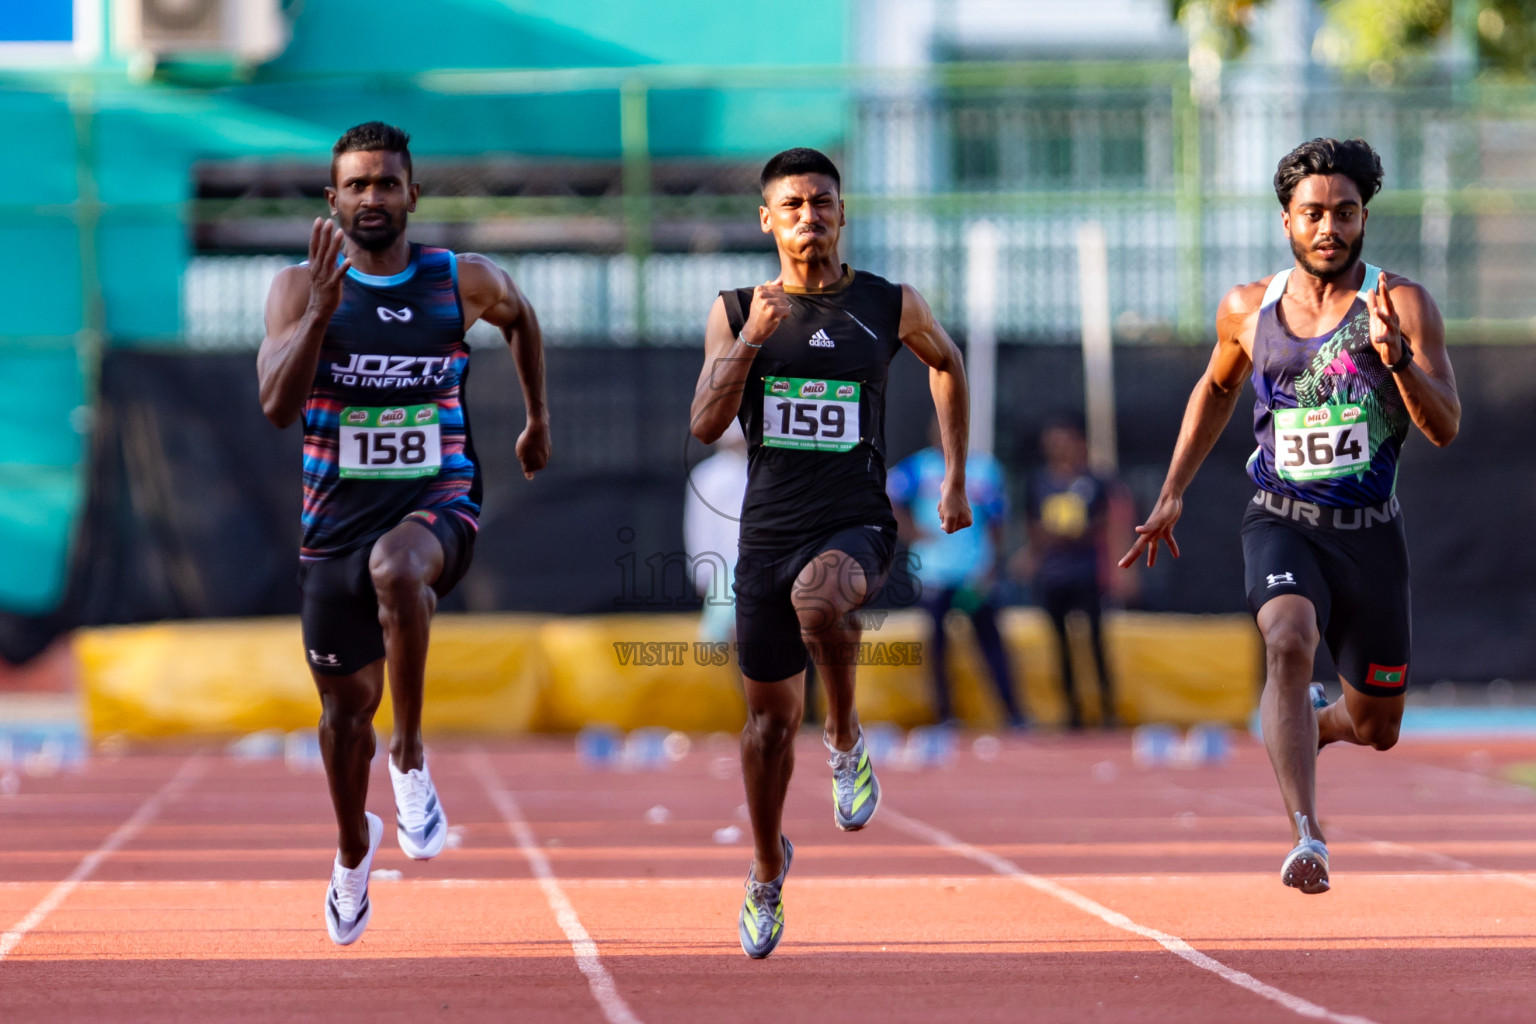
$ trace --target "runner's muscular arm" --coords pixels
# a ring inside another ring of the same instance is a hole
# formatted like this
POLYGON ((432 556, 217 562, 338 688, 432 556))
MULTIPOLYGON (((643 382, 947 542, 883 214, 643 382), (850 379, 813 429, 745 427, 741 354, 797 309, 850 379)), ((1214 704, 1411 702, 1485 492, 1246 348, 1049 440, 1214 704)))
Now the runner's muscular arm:
POLYGON ((900 341, 930 368, 930 388, 940 426, 945 462, 945 474, 939 506, 941 525, 946 534, 971 526, 972 516, 965 485, 970 409, 967 383, 963 362, 957 347, 933 315, 931 309, 919 293, 909 285, 902 285, 902 305, 898 332, 900 341))
POLYGON ((1449 444, 1458 433, 1461 407, 1446 347, 1443 321, 1434 300, 1423 287, 1400 275, 1380 274, 1376 288, 1367 295, 1367 305, 1371 312, 1371 339, 1384 363, 1390 365, 1401 357, 1401 339, 1406 337, 1414 351, 1413 361, 1402 371, 1393 375, 1412 420, 1431 442, 1442 447, 1449 444))
POLYGON ((711 308, 706 326, 704 362, 690 409, 690 431, 700 442, 710 445, 716 441, 739 412, 746 380, 757 352, 792 310, 778 278, 755 288, 748 317, 739 336, 732 333, 722 297, 717 297, 711 308))
POLYGON ((1268 279, 1230 289, 1220 304, 1217 316, 1217 342, 1207 369, 1195 387, 1187 404, 1168 473, 1156 504, 1145 524, 1135 527, 1138 539, 1117 564, 1128 569, 1146 550, 1148 567, 1154 566, 1159 542, 1165 542, 1176 558, 1180 553, 1172 531, 1182 512, 1182 496, 1231 417, 1253 365, 1245 339, 1250 346, 1257 315, 1268 279))
POLYGON ((463 305, 466 330, 479 319, 499 328, 511 351, 517 368, 526 409, 526 424, 516 443, 515 450, 526 478, 530 479, 547 464, 551 451, 545 381, 542 332, 534 309, 505 270, 484 256, 468 252, 458 256, 460 294, 463 305))
POLYGON ((308 265, 284 268, 274 280, 269 293, 265 313, 266 332, 257 356, 260 401, 265 416, 282 429, 293 423, 300 414, 312 388, 322 342, 330 319, 340 304, 345 273, 351 261, 336 262, 345 238, 340 228, 324 218, 315 219, 309 242, 308 265))

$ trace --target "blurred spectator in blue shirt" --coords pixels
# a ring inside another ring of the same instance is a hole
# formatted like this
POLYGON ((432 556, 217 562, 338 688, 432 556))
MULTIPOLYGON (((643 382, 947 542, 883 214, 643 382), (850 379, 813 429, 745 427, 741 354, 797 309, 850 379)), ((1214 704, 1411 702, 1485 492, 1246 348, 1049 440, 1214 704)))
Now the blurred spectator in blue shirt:
POLYGON ((1086 436, 1081 422, 1070 417, 1055 417, 1046 424, 1040 439, 1045 466, 1031 477, 1025 498, 1029 541, 1025 564, 1035 597, 1050 618, 1057 638, 1061 682, 1072 729, 1082 729, 1084 721, 1075 686, 1067 624, 1068 614, 1077 610, 1087 616, 1093 655, 1098 672, 1102 711, 1101 724, 1107 728, 1115 725, 1113 690, 1102 643, 1102 593, 1100 579, 1113 484, 1089 471, 1086 436))
POLYGON ((887 487, 902 536, 907 539, 914 559, 913 574, 921 585, 921 604, 932 619, 931 640, 925 653, 932 675, 935 717, 941 723, 954 719, 946 661, 945 615, 953 609, 969 616, 1010 727, 1025 728, 1026 720, 1015 695, 1009 659, 997 624, 996 586, 1008 509, 1002 467, 991 454, 971 454, 966 463, 966 488, 973 515, 973 526, 947 535, 941 529, 938 506, 945 465, 936 420, 930 431, 931 446, 906 458, 890 471, 887 487))

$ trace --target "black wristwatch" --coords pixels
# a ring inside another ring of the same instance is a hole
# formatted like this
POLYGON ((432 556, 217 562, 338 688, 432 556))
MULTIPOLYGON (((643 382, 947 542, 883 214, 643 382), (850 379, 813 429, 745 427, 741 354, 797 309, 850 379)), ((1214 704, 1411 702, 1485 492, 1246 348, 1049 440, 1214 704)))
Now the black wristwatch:
POLYGON ((1414 353, 1407 336, 1401 336, 1402 347, 1400 358, 1388 367, 1391 373, 1396 374, 1407 368, 1413 361, 1414 353))

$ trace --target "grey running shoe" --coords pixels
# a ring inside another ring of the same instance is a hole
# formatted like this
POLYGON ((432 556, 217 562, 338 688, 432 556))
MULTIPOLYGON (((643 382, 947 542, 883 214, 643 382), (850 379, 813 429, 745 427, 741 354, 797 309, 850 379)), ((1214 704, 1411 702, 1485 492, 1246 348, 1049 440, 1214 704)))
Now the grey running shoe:
POLYGON ((402 772, 389 759, 389 770, 397 807, 397 839, 402 850, 412 859, 427 860, 441 853, 446 842, 448 827, 435 787, 425 764, 419 769, 402 772))
POLYGON ((881 790, 866 749, 862 730, 852 750, 845 752, 836 750, 827 736, 822 737, 830 755, 828 762, 833 771, 834 819, 837 828, 844 831, 855 831, 864 828, 873 817, 877 809, 881 790))
POLYGON ((758 882, 751 868, 746 883, 746 893, 739 919, 739 936, 742 948, 749 957, 756 959, 766 958, 773 952, 782 936, 784 923, 782 889, 792 862, 794 848, 787 838, 780 835, 784 853, 784 863, 780 875, 771 882, 758 882))
POLYGON ((1295 817, 1300 839, 1284 861, 1282 867, 1282 882, 1287 886, 1296 888, 1307 894, 1319 894, 1328 892, 1330 888, 1328 854, 1326 844, 1312 836, 1306 814, 1296 812, 1295 817))
POLYGON ((339 945, 348 945, 360 938, 371 918, 371 905, 368 895, 368 884, 372 861, 383 835, 382 821, 377 815, 365 812, 369 835, 369 850, 356 868, 344 868, 338 859, 334 864, 332 878, 327 890, 324 913, 327 929, 332 941, 339 945))

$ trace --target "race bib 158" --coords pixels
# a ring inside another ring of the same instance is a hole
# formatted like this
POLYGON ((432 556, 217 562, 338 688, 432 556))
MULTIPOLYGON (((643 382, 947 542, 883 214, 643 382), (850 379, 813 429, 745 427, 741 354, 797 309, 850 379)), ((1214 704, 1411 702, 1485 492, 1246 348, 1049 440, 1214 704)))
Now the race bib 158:
POLYGON ((409 406, 344 408, 340 415, 339 462, 341 477, 353 479, 400 479, 436 476, 441 467, 439 411, 435 404, 409 406))
POLYGON ((1360 473, 1368 469, 1371 458, 1367 412, 1361 405, 1336 405, 1278 410, 1274 415, 1274 445, 1277 470, 1283 479, 1295 481, 1316 480, 1360 473))
POLYGON ((831 452, 844 452, 856 447, 860 438, 860 387, 858 383, 832 380, 768 377, 764 378, 763 413, 763 445, 774 447, 831 452))

